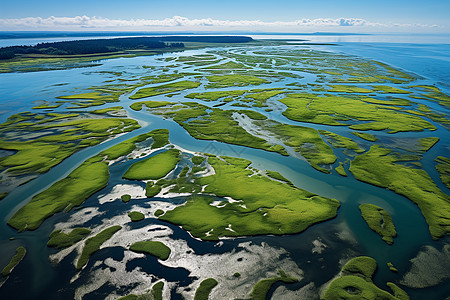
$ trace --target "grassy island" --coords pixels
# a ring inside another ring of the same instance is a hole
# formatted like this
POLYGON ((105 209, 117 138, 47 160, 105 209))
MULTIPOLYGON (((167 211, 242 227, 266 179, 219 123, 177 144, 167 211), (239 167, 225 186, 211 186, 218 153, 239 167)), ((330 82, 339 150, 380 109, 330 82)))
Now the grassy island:
POLYGON ((130 246, 130 250, 137 252, 149 254, 158 258, 159 259, 163 260, 167 260, 170 255, 171 251, 170 248, 161 242, 157 241, 140 241, 142 242, 137 242, 133 244, 130 246))
POLYGON ((270 83, 268 80, 254 76, 246 75, 232 74, 234 75, 220 75, 208 76, 207 78, 211 83, 206 87, 211 88, 217 88, 237 86, 259 85, 261 84, 270 83))
POLYGON ((393 244, 393 238, 397 235, 395 227, 391 217, 385 210, 378 206, 371 204, 363 204, 359 206, 361 213, 363 218, 371 229, 382 237, 383 241, 384 241, 388 244, 393 244))
POLYGON ((208 163, 215 169, 215 175, 198 178, 197 183, 205 186, 204 192, 221 197, 231 197, 239 202, 231 202, 221 199, 221 207, 211 205, 216 199, 210 196, 194 196, 188 199, 185 204, 165 213, 160 219, 179 225, 196 237, 206 240, 216 240, 220 237, 271 234, 277 235, 298 233, 315 223, 327 220, 336 216, 339 205, 338 201, 316 195, 282 182, 276 181, 261 175, 250 176, 254 172, 247 168, 251 162, 243 159, 225 157, 225 160, 218 157, 208 157, 208 163))
POLYGON ((26 254, 26 249, 23 247, 18 247, 16 250, 16 254, 12 257, 9 263, 6 267, 4 267, 1 273, 4 276, 8 276, 17 265, 22 261, 26 254))
POLYGON ((138 180, 159 179, 167 175, 170 171, 174 169, 178 163, 180 159, 180 151, 173 149, 171 149, 164 152, 151 157, 133 164, 125 173, 122 177, 129 180, 138 180))
POLYGON ((171 83, 154 87, 144 88, 141 89, 133 95, 128 98, 133 99, 137 99, 149 97, 181 91, 188 89, 196 88, 202 84, 198 82, 186 81, 181 81, 179 82, 171 83))
MULTIPOLYGON (((251 134, 241 127, 237 121, 232 118, 235 111, 227 111, 214 108, 211 112, 207 112, 208 107, 197 103, 193 103, 189 102, 174 106, 168 105, 164 107, 151 105, 146 107, 152 108, 152 112, 158 114, 171 118, 185 129, 192 136, 197 139, 206 140, 216 140, 222 142, 275 152, 287 156, 288 154, 283 146, 278 144, 273 145, 269 143, 264 139, 251 134)), ((132 105, 131 109, 139 110, 145 102, 139 102, 132 105)), ((244 111, 253 117, 257 116, 260 119, 262 115, 255 112, 249 113, 244 111)))
POLYGON ((111 136, 122 133, 131 131, 140 127, 135 120, 127 119, 77 119, 79 114, 64 114, 48 113, 44 115, 40 114, 31 116, 22 114, 11 116, 8 121, 0 125, 0 149, 15 151, 13 155, 0 159, 0 169, 7 169, 7 172, 12 175, 21 175, 37 173, 44 173, 77 151, 86 147, 97 145, 111 136), (37 138, 24 139, 24 137, 36 135, 36 131, 44 135, 37 138), (11 139, 11 132, 15 133, 16 139, 11 139), (43 115, 44 119, 37 118, 43 115))
POLYGON ((200 285, 197 289, 194 298, 194 300, 207 300, 209 299, 209 295, 214 287, 219 283, 214 279, 213 278, 209 278, 204 280, 200 283, 200 285))
POLYGON ((293 277, 289 277, 283 270, 279 270, 279 272, 280 276, 261 280, 254 286, 250 296, 251 296, 250 300, 255 300, 266 299, 269 291, 272 286, 276 283, 280 281, 286 283, 294 283, 298 281, 298 279, 293 277))
POLYGON ((130 218, 132 222, 137 222, 143 220, 145 218, 144 214, 141 213, 136 211, 131 211, 133 212, 128 213, 128 215, 130 218))
POLYGON ((125 203, 128 203, 131 199, 131 195, 127 194, 125 194, 121 196, 121 200, 125 203))
MULTIPOLYGON (((46 190, 34 196, 31 201, 21 208, 9 219, 8 224, 19 231, 37 229, 45 219, 63 210, 68 211, 72 208, 81 204, 90 196, 103 188, 107 185, 109 178, 109 169, 108 162, 102 160, 104 156, 109 159, 114 159, 129 154, 136 148, 135 144, 151 137, 154 139, 152 146, 160 147, 168 143, 168 132, 165 128, 144 134, 123 142, 106 150, 98 155, 87 160, 72 172, 65 178, 57 182, 46 190)), ((124 195, 125 201, 129 198, 124 195)))
POLYGON ((113 226, 105 229, 93 237, 87 239, 84 246, 81 254, 77 262, 76 267, 77 269, 81 269, 85 265, 87 264, 89 259, 92 254, 98 251, 103 243, 109 239, 118 231, 123 227, 118 225, 117 226, 113 226))
POLYGON ((55 183, 51 187, 32 198, 31 201, 21 208, 9 219, 8 224, 14 228, 21 231, 26 230, 33 230, 38 228, 44 220, 58 212, 70 209, 83 203, 89 196, 105 187, 109 179, 109 170, 107 162, 99 161, 99 157, 94 157, 85 162, 71 173, 65 178, 55 183))
POLYGON ((47 244, 48 247, 53 247, 59 249, 65 248, 70 246, 80 241, 85 237, 91 233, 91 230, 86 228, 76 228, 71 231, 72 232, 66 233, 60 231, 62 230, 59 230, 55 231, 50 234, 48 243, 47 244))
POLYGON ((369 151, 356 157, 351 163, 350 171, 356 179, 389 189, 408 198, 418 205, 428 224, 431 236, 436 239, 450 233, 450 197, 440 190, 427 173, 423 170, 401 164, 402 161, 411 159, 408 157, 404 158, 388 149, 376 145, 371 147, 369 151))
POLYGON ((323 294, 321 299, 328 300, 351 299, 375 299, 398 300, 409 300, 409 296, 401 289, 393 283, 388 283, 388 285, 394 294, 391 294, 379 288, 372 282, 372 278, 377 268, 377 264, 375 260, 369 257, 360 256, 351 260, 343 267, 339 277, 332 281, 323 294))
POLYGON ((336 172, 340 175, 346 177, 348 176, 346 172, 342 162, 340 162, 338 167, 335 168, 336 172))
POLYGON ((435 126, 419 117, 388 108, 385 108, 379 105, 367 103, 362 99, 336 96, 329 95, 325 96, 319 96, 312 94, 291 94, 279 101, 288 107, 282 114, 292 120, 296 121, 338 126, 349 126, 350 129, 359 130, 387 130, 391 133, 410 131, 436 130, 435 126), (349 124, 345 121, 353 121, 349 124))
POLYGON ((442 156, 438 156, 435 160, 437 162, 436 167, 437 171, 439 172, 442 183, 445 184, 450 190, 450 159, 442 156))

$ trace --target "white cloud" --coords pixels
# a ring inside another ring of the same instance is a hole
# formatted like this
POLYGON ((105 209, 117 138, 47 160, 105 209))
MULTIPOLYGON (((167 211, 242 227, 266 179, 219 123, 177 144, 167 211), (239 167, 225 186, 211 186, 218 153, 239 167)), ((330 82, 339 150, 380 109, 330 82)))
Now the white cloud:
POLYGON ((262 29, 267 27, 276 28, 289 28, 294 29, 304 27, 410 27, 436 27, 436 25, 410 24, 399 24, 393 23, 389 24, 375 23, 363 19, 353 18, 339 18, 335 19, 329 18, 303 19, 292 21, 275 21, 269 22, 257 20, 217 20, 209 18, 201 19, 190 19, 185 17, 177 16, 160 20, 150 19, 133 19, 127 20, 85 16, 65 17, 56 17, 52 16, 48 18, 32 17, 13 19, 0 19, 0 29, 56 29, 107 28, 121 28, 140 29, 149 27, 166 28, 189 28, 216 27, 217 29, 230 28, 262 29))

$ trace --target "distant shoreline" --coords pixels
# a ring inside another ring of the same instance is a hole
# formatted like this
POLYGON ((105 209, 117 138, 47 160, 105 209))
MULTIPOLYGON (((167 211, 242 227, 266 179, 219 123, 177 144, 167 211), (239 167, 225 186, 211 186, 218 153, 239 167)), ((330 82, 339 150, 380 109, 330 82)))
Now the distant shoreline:
POLYGON ((68 57, 92 55, 109 55, 113 53, 128 51, 180 50, 185 48, 185 43, 211 43, 215 44, 238 43, 246 43, 254 41, 251 37, 241 36, 163 36, 159 37, 127 37, 107 39, 90 39, 66 41, 40 43, 31 46, 27 45, 21 46, 12 46, 0 48, 0 60, 10 60, 15 58, 50 57, 68 57))
POLYGON ((323 36, 345 36, 372 35, 374 34, 362 33, 349 33, 327 32, 301 33, 296 33, 292 32, 288 33, 278 32, 139 32, 107 32, 103 31, 93 32, 71 31, 0 31, 0 39, 21 39, 44 38, 49 38, 90 37, 94 38, 103 37, 137 37, 174 36, 221 36, 225 35, 229 36, 268 35, 300 35, 323 36))

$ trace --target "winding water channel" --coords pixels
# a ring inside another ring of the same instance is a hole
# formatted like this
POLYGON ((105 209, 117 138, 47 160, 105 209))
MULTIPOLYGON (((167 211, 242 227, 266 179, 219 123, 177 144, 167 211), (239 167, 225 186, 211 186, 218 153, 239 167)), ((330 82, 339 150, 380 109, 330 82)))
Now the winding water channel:
MULTIPOLYGON (((257 237, 223 241, 224 245, 221 250, 208 243, 195 240, 179 228, 156 220, 148 221, 168 226, 174 230, 177 238, 186 239, 197 253, 216 253, 230 251, 240 242, 249 241, 256 243, 264 242, 277 247, 285 248, 294 260, 307 274, 309 280, 323 283, 331 279, 339 270, 338 265, 331 266, 333 262, 338 262, 339 256, 348 244, 337 245, 328 254, 330 263, 326 268, 330 273, 324 274, 305 265, 311 252, 301 251, 302 245, 322 236, 324 239, 338 228, 348 230, 358 243, 356 251, 375 258, 379 265, 384 266, 390 261, 403 273, 409 269, 409 259, 414 257, 422 246, 430 245, 440 249, 446 240, 433 241, 428 230, 428 226, 418 207, 408 199, 388 190, 358 181, 350 173, 348 178, 316 171, 304 160, 290 156, 286 157, 272 152, 213 141, 198 140, 192 137, 177 123, 145 111, 133 111, 129 107, 134 101, 129 99, 132 93, 120 96, 120 102, 106 104, 100 108, 122 105, 126 111, 127 116, 139 122, 142 128, 111 139, 100 144, 77 152, 47 172, 13 190, 0 204, 0 243, 4 253, 12 253, 18 244, 25 246, 29 254, 23 262, 27 269, 29 279, 24 279, 22 283, 14 284, 7 290, 12 292, 12 287, 25 286, 30 290, 23 295, 49 296, 55 285, 61 284, 66 290, 71 276, 62 274, 70 267, 51 265, 47 258, 52 251, 46 248, 47 237, 56 222, 68 217, 61 213, 48 220, 37 231, 18 233, 6 224, 7 220, 33 196, 65 177, 85 160, 125 140, 158 128, 167 128, 170 133, 170 142, 190 151, 245 158, 252 161, 252 167, 263 170, 276 170, 300 188, 323 196, 337 199, 341 204, 336 219, 314 225, 303 233, 285 237, 257 237), (369 229, 360 215, 358 206, 363 203, 372 203, 383 207, 392 216, 398 235, 393 245, 388 245, 369 229), (12 236, 15 240, 9 241, 12 236)), ((131 72, 138 66, 149 63, 162 66, 167 63, 155 60, 159 57, 140 57, 128 59, 124 58, 104 61, 102 66, 84 69, 77 69, 19 74, 0 74, 0 97, 8 100, 1 104, 1 122, 11 114, 29 110, 34 105, 32 101, 43 100, 69 93, 76 88, 85 89, 102 83, 108 75, 94 72, 117 70, 121 68, 131 72), (55 86, 63 81, 69 84, 55 86)), ((450 137, 447 129, 435 122, 428 120, 438 128, 433 132, 426 131, 415 133, 397 133, 394 137, 415 137, 437 136, 441 141, 423 156, 422 161, 424 168, 443 192, 450 192, 441 182, 432 162, 437 154, 448 152, 450 137)), ((291 121, 276 111, 269 113, 257 109, 275 121, 318 129, 325 129, 352 138, 348 127, 335 127, 291 121)), ((415 300, 425 293, 432 299, 439 299, 450 292, 449 287, 441 286, 423 291, 407 290, 415 300)), ((383 289, 386 281, 398 280, 398 275, 380 266, 373 281, 383 289)), ((173 281, 182 281, 188 274, 182 269, 165 268, 162 272, 173 281)), ((281 87, 295 80, 289 78, 280 82, 258 86, 258 88, 281 87)), ((184 98, 186 91, 164 101, 189 101, 184 98)), ((298 82, 309 82, 315 79, 314 75, 304 73, 298 82)), ((114 248, 100 254, 120 257, 120 251, 114 248)), ((172 56, 202 54, 206 50, 193 50, 172 56)), ((124 166, 112 165, 111 171, 123 172, 124 166)), ((393 135, 376 131, 378 136, 388 139, 393 135)), ((91 197, 85 204, 89 205, 102 191, 91 197)), ((293 289, 303 286, 304 282, 287 287, 293 289)), ((184 72, 194 71, 193 67, 178 70, 184 72)), ((432 107, 442 109, 436 103, 426 103, 432 107)), ((223 105, 222 109, 240 109, 223 105)), ((1 266, 8 258, 0 258, 1 266)), ((423 79, 423 83, 429 83, 432 79, 423 79)), ((55 112, 68 111, 61 107, 55 112)), ((205 105, 212 105, 207 102, 198 100, 205 105)), ((190 91, 201 92, 203 88, 190 91)), ((172 293, 174 299, 180 296, 172 293)), ((335 151, 336 156, 343 155, 335 151)), ((105 190, 111 188, 111 183, 105 190)), ((245 87, 236 89, 249 89, 245 87)))

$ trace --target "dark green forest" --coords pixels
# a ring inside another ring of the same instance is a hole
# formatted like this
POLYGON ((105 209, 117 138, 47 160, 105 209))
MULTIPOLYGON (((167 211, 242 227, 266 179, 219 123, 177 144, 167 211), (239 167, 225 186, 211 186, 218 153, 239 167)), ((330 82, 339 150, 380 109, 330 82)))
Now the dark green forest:
POLYGON ((165 36, 161 37, 134 37, 128 38, 98 39, 82 40, 42 43, 32 46, 13 46, 0 48, 0 60, 11 59, 19 55, 37 54, 54 55, 80 55, 104 53, 109 53, 113 52, 139 49, 148 50, 170 48, 184 48, 184 42, 219 43, 243 43, 252 41, 252 38, 240 36, 165 36))

